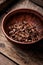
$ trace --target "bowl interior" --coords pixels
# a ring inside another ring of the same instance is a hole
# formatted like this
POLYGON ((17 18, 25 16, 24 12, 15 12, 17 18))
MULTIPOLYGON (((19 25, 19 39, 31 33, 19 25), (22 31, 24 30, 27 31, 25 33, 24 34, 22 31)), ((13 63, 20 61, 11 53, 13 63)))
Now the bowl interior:
MULTIPOLYGON (((9 33, 9 28, 8 27, 16 23, 21 22, 24 20, 26 21, 31 25, 37 26, 36 27, 37 29, 40 33, 41 34, 39 38, 40 40, 43 36, 43 23, 42 16, 38 13, 32 10, 27 10, 29 9, 25 10, 27 9, 20 9, 22 10, 17 10, 12 12, 6 16, 5 20, 4 18, 3 26, 4 30, 8 37, 9 36, 10 38, 9 33)), ((13 39, 12 38, 12 40, 13 40, 13 39)), ((33 43, 33 42, 32 41, 32 43, 33 43)))

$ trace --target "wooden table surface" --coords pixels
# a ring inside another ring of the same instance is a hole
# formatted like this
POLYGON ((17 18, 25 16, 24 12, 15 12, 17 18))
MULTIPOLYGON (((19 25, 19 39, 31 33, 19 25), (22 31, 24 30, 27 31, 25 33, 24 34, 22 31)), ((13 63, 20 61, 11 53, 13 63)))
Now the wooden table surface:
POLYGON ((6 57, 2 54, 0 54, 0 65, 17 65, 17 64, 6 57))
MULTIPOLYGON (((36 50, 38 46, 36 48, 35 44, 32 49, 31 47, 31 51, 29 47, 31 46, 27 45, 29 46, 25 45, 27 46, 23 45, 17 45, 12 43, 8 41, 2 31, 2 25, 1 27, 3 17, 7 14, 5 12, 0 18, 0 53, 1 51, 0 56, 0 65, 43 65, 43 51, 41 50, 36 50), (23 46, 23 50, 22 48, 23 46), (34 46, 35 46, 35 47, 34 48, 34 46), (33 49, 35 50, 32 50, 33 49), (42 51, 42 52, 41 53, 41 51, 42 51), (1 55, 1 53, 2 53, 2 54, 1 55), (3 56, 3 54, 4 54, 4 55, 3 56)), ((43 15, 43 9, 40 7, 34 4, 28 0, 22 0, 8 10, 7 13, 10 11, 17 9, 24 8, 33 9, 39 12, 43 15)))

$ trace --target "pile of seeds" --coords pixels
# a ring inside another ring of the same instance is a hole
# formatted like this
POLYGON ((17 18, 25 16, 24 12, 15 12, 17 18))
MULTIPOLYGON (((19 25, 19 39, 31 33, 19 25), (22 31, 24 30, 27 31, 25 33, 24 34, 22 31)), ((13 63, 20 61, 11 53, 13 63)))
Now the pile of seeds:
POLYGON ((26 21, 21 21, 23 22, 16 23, 10 26, 9 27, 9 36, 14 40, 22 42, 30 42, 38 40, 39 35, 39 31, 38 33, 36 26, 31 25, 26 21))

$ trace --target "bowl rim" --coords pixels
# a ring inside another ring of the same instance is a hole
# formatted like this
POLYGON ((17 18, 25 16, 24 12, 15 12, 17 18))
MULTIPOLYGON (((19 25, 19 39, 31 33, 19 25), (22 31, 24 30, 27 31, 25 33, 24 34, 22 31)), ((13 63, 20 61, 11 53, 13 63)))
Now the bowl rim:
POLYGON ((16 12, 17 14, 18 11, 25 10, 32 11, 34 14, 34 11, 36 15, 37 14, 41 19, 42 21, 43 19, 43 15, 40 14, 42 13, 37 12, 37 11, 32 9, 28 9, 22 8, 23 9, 19 9, 13 10, 9 12, 3 17, 2 22, 2 30, 5 36, 11 41, 15 43, 22 44, 33 44, 39 41, 43 38, 43 35, 42 38, 39 39, 39 40, 31 42, 22 42, 14 40, 11 38, 9 37, 11 36, 7 36, 9 35, 5 32, 4 28, 4 24, 5 20, 8 16, 12 15, 12 13, 16 12))

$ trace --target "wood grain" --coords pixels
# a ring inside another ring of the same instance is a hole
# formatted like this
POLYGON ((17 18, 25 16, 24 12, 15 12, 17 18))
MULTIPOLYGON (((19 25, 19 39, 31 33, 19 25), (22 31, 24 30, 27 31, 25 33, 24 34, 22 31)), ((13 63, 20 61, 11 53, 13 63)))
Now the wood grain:
POLYGON ((13 62, 4 56, 5 55, 0 54, 0 65, 17 65, 17 64, 13 62))
POLYGON ((37 4, 41 6, 42 8, 43 6, 43 0, 30 0, 37 4))
MULTIPOLYGON (((0 18, 0 52, 1 52, 11 59, 16 62, 20 65, 43 65, 43 52, 42 55, 40 51, 39 53, 36 49, 34 52, 34 49, 33 51, 31 47, 31 51, 29 47, 30 46, 22 45, 18 45, 14 43, 12 43, 9 41, 7 39, 3 33, 2 30, 2 25, 1 27, 2 21, 2 20, 4 16, 6 13, 1 17, 0 18)), ((28 8, 33 9, 39 12, 43 15, 43 9, 38 6, 37 6, 29 1, 30 0, 23 0, 21 1, 14 6, 8 11, 11 11, 17 9, 24 8, 28 8)))

